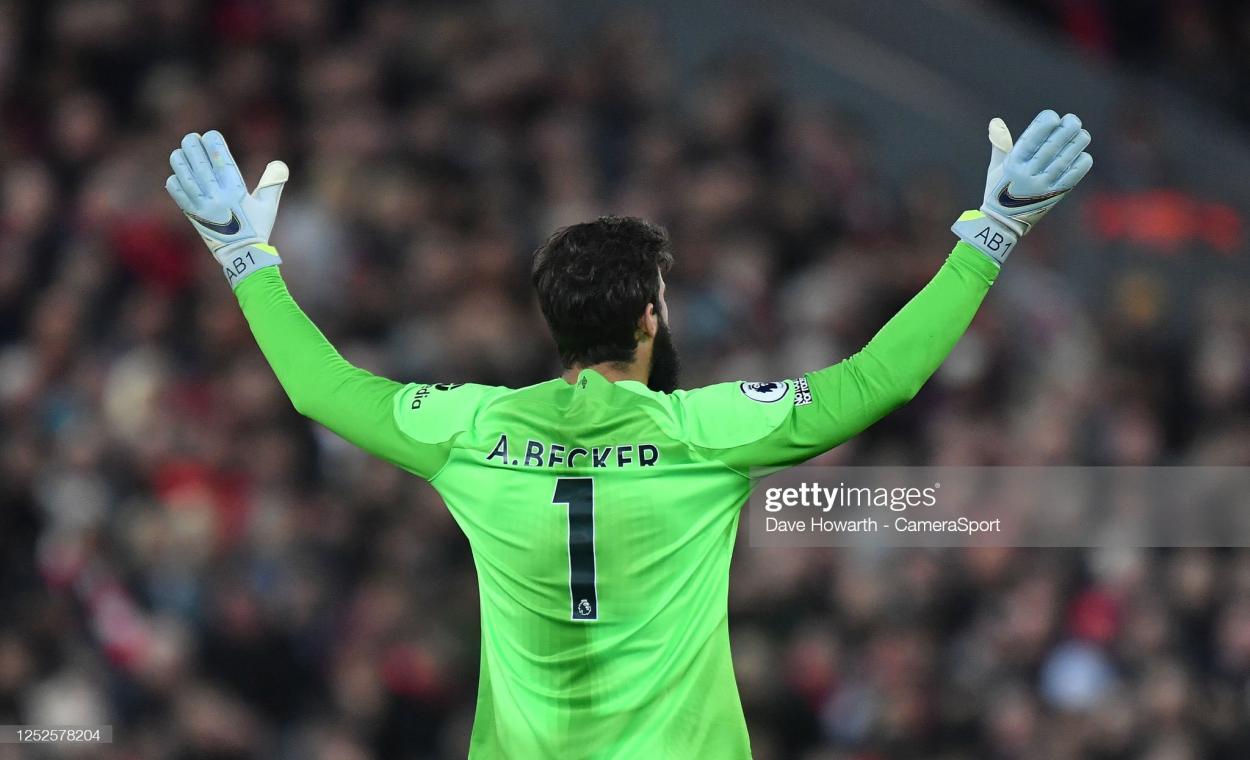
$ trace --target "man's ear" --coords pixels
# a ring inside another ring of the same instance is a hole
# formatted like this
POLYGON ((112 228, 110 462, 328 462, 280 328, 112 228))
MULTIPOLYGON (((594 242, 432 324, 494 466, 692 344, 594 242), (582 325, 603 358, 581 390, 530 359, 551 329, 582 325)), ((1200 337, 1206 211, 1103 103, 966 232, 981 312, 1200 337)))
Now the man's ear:
POLYGON ((659 319, 654 304, 648 304, 643 315, 639 318, 638 328, 643 338, 650 339, 654 338, 658 331, 659 319))

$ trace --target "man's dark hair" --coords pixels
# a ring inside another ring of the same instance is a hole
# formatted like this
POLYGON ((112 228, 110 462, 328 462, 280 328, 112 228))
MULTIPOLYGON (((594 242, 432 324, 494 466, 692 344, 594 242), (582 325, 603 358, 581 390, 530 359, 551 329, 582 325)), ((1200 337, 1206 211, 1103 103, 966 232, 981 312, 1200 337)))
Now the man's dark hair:
POLYGON ((659 306, 660 276, 672 266, 672 256, 667 231, 639 218, 607 216, 558 229, 533 255, 532 278, 544 316, 555 339, 562 362, 566 368, 577 364, 588 366, 605 362, 630 362, 636 357, 638 321, 648 304, 659 306))

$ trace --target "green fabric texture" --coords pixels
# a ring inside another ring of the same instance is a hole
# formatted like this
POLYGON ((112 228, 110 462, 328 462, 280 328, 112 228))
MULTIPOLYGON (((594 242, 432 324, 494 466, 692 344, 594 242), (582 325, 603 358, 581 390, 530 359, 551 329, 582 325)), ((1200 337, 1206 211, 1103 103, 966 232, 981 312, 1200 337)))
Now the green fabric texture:
POLYGON ((349 441, 432 482, 470 542, 481 590, 481 676, 470 758, 652 758, 732 760, 751 756, 732 667, 727 620, 728 568, 742 507, 751 489, 750 469, 795 464, 838 445, 912 397, 942 362, 969 324, 999 268, 970 245, 959 243, 934 278, 858 354, 801 378, 759 384, 725 383, 687 392, 657 393, 636 382, 610 382, 594 370, 583 370, 573 384, 557 379, 516 390, 472 384, 398 384, 349 365, 293 302, 275 266, 252 276, 235 291, 259 345, 297 409, 349 441))

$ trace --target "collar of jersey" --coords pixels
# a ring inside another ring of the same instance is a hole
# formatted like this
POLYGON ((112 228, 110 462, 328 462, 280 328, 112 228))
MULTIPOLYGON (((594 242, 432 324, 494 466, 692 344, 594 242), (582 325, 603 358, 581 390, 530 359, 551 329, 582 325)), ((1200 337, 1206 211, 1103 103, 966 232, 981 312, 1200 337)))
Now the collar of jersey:
POLYGON ((580 387, 584 378, 587 382, 587 388, 590 384, 603 385, 615 385, 623 387, 636 392, 640 391, 645 392, 649 389, 645 384, 635 380, 628 380, 610 381, 596 370, 589 368, 585 368, 579 372, 577 380, 574 384, 574 387, 580 387))

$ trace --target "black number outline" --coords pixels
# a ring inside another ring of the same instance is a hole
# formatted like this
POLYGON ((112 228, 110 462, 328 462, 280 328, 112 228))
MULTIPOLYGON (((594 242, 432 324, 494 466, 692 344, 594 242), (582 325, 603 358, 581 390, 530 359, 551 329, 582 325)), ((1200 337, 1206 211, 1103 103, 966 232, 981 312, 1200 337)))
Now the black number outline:
POLYGON ((577 621, 594 621, 598 619, 599 607, 597 593, 597 555, 595 537, 594 492, 594 479, 590 477, 559 477, 556 482, 551 503, 566 506, 568 537, 566 545, 568 556, 571 619, 577 621))

